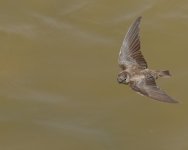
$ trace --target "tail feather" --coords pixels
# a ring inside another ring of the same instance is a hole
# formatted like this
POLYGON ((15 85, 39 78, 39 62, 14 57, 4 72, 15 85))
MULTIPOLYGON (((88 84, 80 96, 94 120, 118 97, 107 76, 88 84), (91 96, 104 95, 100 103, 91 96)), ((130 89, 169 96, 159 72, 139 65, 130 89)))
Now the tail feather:
POLYGON ((164 71, 159 71, 158 74, 159 77, 171 77, 171 75, 169 71, 170 70, 162 70, 164 71))

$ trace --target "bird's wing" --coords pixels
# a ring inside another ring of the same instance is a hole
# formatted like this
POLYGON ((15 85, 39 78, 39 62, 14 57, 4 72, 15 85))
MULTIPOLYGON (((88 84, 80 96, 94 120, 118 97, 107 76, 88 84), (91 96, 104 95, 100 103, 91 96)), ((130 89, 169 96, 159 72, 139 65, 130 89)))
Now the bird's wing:
POLYGON ((131 88, 142 95, 144 95, 159 101, 171 103, 176 103, 178 102, 169 96, 157 86, 155 80, 151 75, 148 75, 144 78, 140 79, 140 81, 132 82, 130 82, 130 84, 131 88))
POLYGON ((123 41, 123 43, 120 49, 119 57, 118 62, 120 66, 123 70, 128 67, 131 67, 133 64, 134 66, 136 65, 140 68, 144 69, 147 68, 147 63, 144 58, 140 50, 140 40, 139 35, 140 25, 141 17, 138 17, 135 21, 130 27, 123 41))

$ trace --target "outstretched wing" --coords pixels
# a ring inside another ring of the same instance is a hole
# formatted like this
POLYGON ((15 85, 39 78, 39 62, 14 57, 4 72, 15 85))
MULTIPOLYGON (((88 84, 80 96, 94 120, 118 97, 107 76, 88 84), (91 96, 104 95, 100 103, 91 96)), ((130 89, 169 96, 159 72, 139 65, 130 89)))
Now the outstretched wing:
POLYGON ((120 50, 118 62, 120 66, 123 70, 128 67, 131 67, 132 65, 136 65, 140 68, 143 69, 147 68, 147 64, 140 50, 140 42, 139 35, 140 25, 141 17, 138 17, 134 23, 132 24, 127 33, 125 37, 122 45, 120 50))
POLYGON ((141 80, 136 82, 131 82, 130 85, 132 89, 141 94, 149 97, 159 101, 171 103, 176 103, 178 102, 169 96, 157 86, 155 80, 152 76, 148 74, 146 78, 139 79, 141 80))

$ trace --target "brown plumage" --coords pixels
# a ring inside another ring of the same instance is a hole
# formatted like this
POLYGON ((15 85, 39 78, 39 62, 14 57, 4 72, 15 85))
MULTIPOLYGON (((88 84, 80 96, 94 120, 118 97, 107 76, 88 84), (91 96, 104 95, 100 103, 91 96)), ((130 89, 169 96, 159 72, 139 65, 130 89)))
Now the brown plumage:
POLYGON ((121 83, 129 85, 133 90, 142 95, 147 96, 153 99, 164 102, 172 103, 176 103, 178 102, 169 96, 162 90, 157 86, 155 80, 159 78, 160 77, 169 77, 171 76, 169 71, 168 70, 160 71, 152 70, 148 69, 148 67, 147 63, 142 54, 140 50, 140 39, 139 34, 141 17, 138 17, 134 23, 132 24, 127 33, 125 37, 122 45, 120 50, 118 62, 122 71, 118 74, 118 78, 117 79, 119 83, 121 83))

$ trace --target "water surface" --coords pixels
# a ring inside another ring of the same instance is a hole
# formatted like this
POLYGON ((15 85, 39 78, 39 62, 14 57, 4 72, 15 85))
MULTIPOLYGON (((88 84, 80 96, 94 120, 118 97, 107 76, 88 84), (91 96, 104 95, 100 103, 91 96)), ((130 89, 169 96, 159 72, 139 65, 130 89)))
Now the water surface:
POLYGON ((186 87, 188 82, 187 55, 188 46, 187 42, 188 28, 188 2, 184 0, 180 1, 154 0, 129 1, 81 0, 77 1, 73 0, 65 1, 55 0, 21 1, 12 2, 6 1, 0 1, 0 133, 0 148, 4 150, 43 150, 57 149, 62 150, 81 150, 85 149, 92 150, 123 150, 127 149, 154 150, 187 150, 188 126, 187 114, 188 112, 186 87), (125 34, 129 26, 138 16, 143 16, 141 28, 142 51, 151 69, 170 69, 174 78, 158 80, 158 84, 181 103, 174 105, 157 102, 136 94, 126 86, 120 85, 116 82, 116 75, 119 70, 117 62, 118 52, 125 34))

